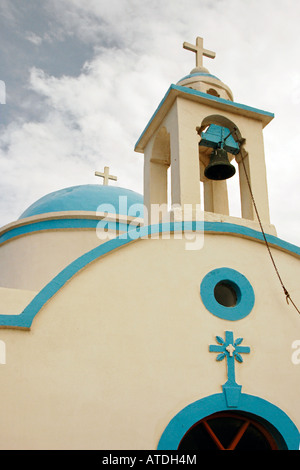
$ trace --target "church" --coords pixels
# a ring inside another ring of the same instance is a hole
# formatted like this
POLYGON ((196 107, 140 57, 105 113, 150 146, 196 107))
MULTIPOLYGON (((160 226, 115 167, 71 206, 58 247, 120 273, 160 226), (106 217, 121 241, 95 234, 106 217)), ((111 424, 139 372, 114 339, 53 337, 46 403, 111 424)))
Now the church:
POLYGON ((0 417, 2 425, 0 444, 1 450, 144 450, 193 452, 204 450, 299 450, 300 324, 299 306, 300 248, 279 238, 270 219, 263 131, 274 117, 273 113, 234 101, 232 90, 203 65, 203 56, 214 59, 215 53, 204 48, 203 39, 198 37, 195 44, 183 43, 184 48, 195 53, 196 67, 167 89, 135 144, 136 157, 144 160, 144 194, 119 186, 107 166, 95 184, 72 186, 47 194, 24 210, 20 217, 0 229, 0 355, 1 389, 0 417), (239 188, 240 217, 230 214, 229 187, 235 180, 239 188))

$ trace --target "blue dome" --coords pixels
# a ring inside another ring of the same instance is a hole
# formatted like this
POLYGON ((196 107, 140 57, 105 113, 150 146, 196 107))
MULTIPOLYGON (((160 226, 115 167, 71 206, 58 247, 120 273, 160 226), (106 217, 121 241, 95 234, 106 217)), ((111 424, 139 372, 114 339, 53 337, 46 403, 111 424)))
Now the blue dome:
POLYGON ((131 215, 134 217, 143 217, 143 196, 133 191, 123 188, 111 186, 89 184, 70 187, 53 192, 39 199, 23 212, 19 218, 20 219, 36 215, 53 212, 72 211, 90 211, 113 212, 122 215, 131 215), (130 207, 137 204, 141 207, 136 206, 130 212, 130 207))

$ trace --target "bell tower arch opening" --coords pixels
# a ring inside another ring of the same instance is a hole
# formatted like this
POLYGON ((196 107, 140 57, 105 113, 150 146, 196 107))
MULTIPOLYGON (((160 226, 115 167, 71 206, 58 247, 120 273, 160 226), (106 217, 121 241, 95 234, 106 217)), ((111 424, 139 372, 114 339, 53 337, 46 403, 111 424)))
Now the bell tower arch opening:
POLYGON ((204 118, 200 126, 196 129, 200 136, 199 147, 199 156, 201 191, 204 211, 214 213, 222 214, 226 216, 241 217, 241 205, 242 189, 240 186, 240 175, 242 170, 238 161, 238 156, 240 152, 239 142, 243 140, 242 136, 236 124, 227 118, 221 115, 211 115, 204 118))

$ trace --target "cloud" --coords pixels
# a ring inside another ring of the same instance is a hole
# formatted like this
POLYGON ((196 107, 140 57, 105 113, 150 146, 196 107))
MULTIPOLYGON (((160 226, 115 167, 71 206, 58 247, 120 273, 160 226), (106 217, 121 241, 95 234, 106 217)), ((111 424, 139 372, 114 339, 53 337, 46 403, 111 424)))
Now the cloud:
POLYGON ((42 37, 41 37, 36 34, 32 32, 27 32, 25 37, 27 40, 35 45, 40 45, 42 42, 43 41, 42 37))
MULTIPOLYGON (((0 203, 1 222, 6 223, 17 217, 29 204, 49 191, 76 184, 95 183, 94 171, 110 165, 112 174, 118 174, 118 184, 141 192, 143 184, 143 156, 134 152, 134 145, 171 83, 175 83, 194 67, 194 55, 182 49, 183 41, 193 42, 198 35, 204 37, 204 46, 217 52, 216 60, 205 59, 205 65, 231 88, 236 101, 275 113, 276 119, 264 130, 271 213, 272 219, 281 237, 299 244, 300 229, 298 225, 299 193, 297 178, 299 170, 298 146, 300 79, 300 69, 295 57, 300 41, 297 33, 300 8, 296 2, 275 0, 241 2, 240 0, 219 1, 179 0, 152 1, 128 0, 51 0, 41 4, 30 0, 27 5, 28 18, 22 19, 13 1, 1 3, 12 32, 15 27, 33 49, 40 48, 39 54, 31 57, 32 49, 18 49, 18 59, 24 54, 24 79, 20 88, 26 92, 19 101, 22 108, 9 125, 3 126, 0 138, 0 173, 6 175, 2 186, 6 195, 0 203), (29 17, 33 12, 35 7, 36 27, 29 17), (90 49, 78 49, 81 44, 89 45, 90 49)), ((11 77, 18 77, 11 60, 11 77)), ((9 50, 12 57, 13 39, 9 50)), ((11 110, 9 102, 6 107, 11 110)))
POLYGON ((5 82, 2 80, 0 80, 0 104, 5 104, 6 102, 6 89, 5 82))
MULTIPOLYGON (((64 76, 60 78, 48 75, 40 69, 32 68, 29 83, 30 90, 39 95, 44 104, 44 112, 39 121, 21 122, 8 127, 2 139, 2 151, 0 155, 0 171, 10 175, 6 179, 6 187, 9 193, 19 177, 18 192, 24 196, 19 200, 12 199, 12 204, 8 208, 3 200, 2 214, 6 212, 8 220, 13 206, 21 213, 25 200, 28 204, 47 192, 70 185, 88 182, 97 182, 93 176, 95 170, 102 170, 107 163, 118 176, 120 184, 142 191, 142 157, 134 152, 134 145, 141 129, 140 122, 146 123, 153 110, 148 101, 150 94, 150 86, 153 82, 150 73, 145 73, 150 64, 129 51, 108 49, 99 57, 84 65, 81 74, 76 77, 64 76), (145 93, 148 89, 147 100, 145 93), (31 182, 30 189, 27 182, 31 182)), ((152 98, 160 99, 159 95, 152 98)))

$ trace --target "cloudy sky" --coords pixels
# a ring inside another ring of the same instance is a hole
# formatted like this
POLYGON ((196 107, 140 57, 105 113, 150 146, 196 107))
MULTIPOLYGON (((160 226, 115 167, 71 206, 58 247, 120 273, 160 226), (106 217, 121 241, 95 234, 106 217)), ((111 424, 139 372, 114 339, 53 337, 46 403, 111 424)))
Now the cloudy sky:
POLYGON ((271 217, 280 237, 300 246, 300 184, 299 180, 300 164, 300 38, 299 33, 300 3, 296 0, 32 0, 0 0, 0 79, 7 89, 4 101, 3 85, 0 89, 0 226, 16 219, 33 202, 47 193, 69 186, 102 182, 94 176, 95 170, 101 171, 108 165, 112 174, 118 176, 118 185, 143 192, 143 155, 134 152, 134 145, 170 85, 189 73, 195 63, 194 54, 183 49, 183 41, 194 42, 197 36, 203 37, 205 47, 216 52, 215 60, 204 58, 204 65, 232 89, 235 101, 274 113, 276 118, 265 128, 264 134, 271 217))

